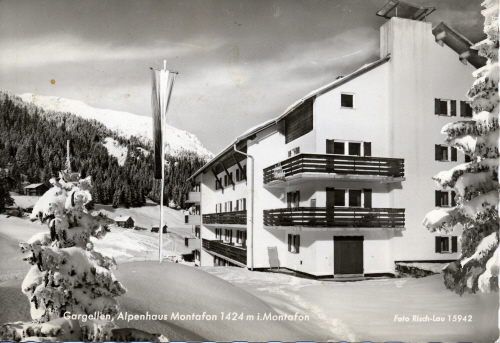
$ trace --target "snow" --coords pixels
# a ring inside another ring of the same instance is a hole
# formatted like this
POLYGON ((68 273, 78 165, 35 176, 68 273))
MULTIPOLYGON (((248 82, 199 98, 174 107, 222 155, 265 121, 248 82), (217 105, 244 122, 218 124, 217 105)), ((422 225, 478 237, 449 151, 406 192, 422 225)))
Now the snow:
MULTIPOLYGON (((110 129, 117 132, 122 136, 126 138, 133 136, 143 139, 144 142, 151 143, 152 135, 152 119, 148 116, 143 116, 125 112, 106 109, 98 109, 90 106, 80 101, 51 96, 44 96, 31 93, 26 93, 19 95, 24 102, 32 103, 45 109, 50 111, 65 112, 71 113, 84 119, 95 120, 103 124, 110 129)), ((201 157, 212 158, 213 154, 203 146, 196 136, 186 131, 181 130, 167 124, 165 133, 167 148, 166 153, 174 156, 184 151, 192 152, 197 154, 201 157)))
POLYGON ((127 156, 128 151, 127 147, 119 144, 119 142, 110 137, 106 137, 104 141, 106 142, 102 145, 104 145, 108 151, 108 154, 115 157, 118 161, 119 166, 124 166, 127 156))
POLYGON ((481 241, 476 249, 475 253, 471 256, 470 257, 463 260, 461 262, 462 267, 470 261, 473 260, 480 260, 484 259, 485 255, 486 257, 490 251, 498 246, 498 240, 497 233, 494 232, 488 236, 484 237, 481 241))
POLYGON ((439 208, 429 212, 423 220, 422 225, 427 228, 431 232, 440 231, 449 232, 453 231, 454 227, 458 222, 459 212, 458 208, 439 208))
POLYGON ((498 251, 498 246, 494 253, 491 257, 486 264, 486 271, 479 277, 478 282, 479 289, 483 292, 490 292, 492 291, 491 287, 491 283, 490 279, 493 277, 497 277, 498 279, 500 263, 498 251))

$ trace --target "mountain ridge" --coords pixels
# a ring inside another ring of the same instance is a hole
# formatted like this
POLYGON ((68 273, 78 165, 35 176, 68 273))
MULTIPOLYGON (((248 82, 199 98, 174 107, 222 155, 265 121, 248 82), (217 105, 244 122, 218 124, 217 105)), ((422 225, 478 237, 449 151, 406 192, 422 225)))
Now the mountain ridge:
MULTIPOLYGON (((54 96, 47 96, 30 93, 17 94, 23 101, 40 107, 47 111, 64 112, 70 113, 84 119, 96 120, 104 125, 111 130, 117 132, 121 137, 128 138, 134 136, 146 144, 151 145, 152 141, 152 123, 151 117, 141 116, 133 113, 108 109, 102 109, 93 107, 79 100, 70 99, 54 96)), ((207 160, 213 158, 214 154, 203 146, 203 145, 195 135, 184 130, 181 130, 167 124, 166 127, 166 146, 165 153, 169 155, 175 156, 179 155, 182 151, 192 152, 207 160)))

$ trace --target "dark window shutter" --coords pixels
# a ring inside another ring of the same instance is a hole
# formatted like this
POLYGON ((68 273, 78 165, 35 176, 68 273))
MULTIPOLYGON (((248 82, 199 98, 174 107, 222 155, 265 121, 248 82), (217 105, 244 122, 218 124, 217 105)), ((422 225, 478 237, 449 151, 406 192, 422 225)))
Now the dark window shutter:
POLYGON ((372 208, 372 189, 364 189, 364 208, 372 208))
POLYGON ((289 192, 287 194, 287 208, 291 208, 292 200, 292 194, 293 193, 289 192))
POLYGON ((291 157, 291 151, 292 150, 288 151, 288 157, 291 157))
POLYGON ((442 157, 441 150, 441 145, 437 145, 436 143, 435 148, 435 160, 437 161, 441 161, 442 157))
POLYGON ((457 236, 452 236, 452 252, 458 252, 458 241, 457 236))
POLYGON ((473 110, 470 104, 468 103, 466 103, 466 117, 471 117, 472 119, 473 115, 473 110))
POLYGON ((326 143, 326 153, 329 154, 333 154, 334 152, 334 140, 328 140, 327 138, 326 143))
POLYGON ((291 251, 292 239, 292 235, 290 234, 288 234, 288 251, 292 252, 291 251))
POLYGON ((364 142, 364 156, 369 157, 373 156, 371 154, 371 142, 364 142))
POLYGON ((456 116, 456 100, 451 100, 450 103, 450 108, 451 106, 450 112, 451 110, 451 116, 456 116))
POLYGON ((451 147, 451 161, 457 161, 457 149, 453 147, 451 147))
POLYGON ((441 104, 440 99, 435 99, 435 114, 438 115, 440 114, 440 110, 441 104))
POLYGON ((237 182, 240 181, 240 173, 238 172, 240 172, 238 168, 236 171, 236 180, 237 182))
POLYGON ((437 253, 441 253, 441 237, 437 236, 435 238, 435 252, 437 253))
POLYGON ((242 210, 246 210, 246 198, 245 198, 243 199, 242 200, 242 210))
POLYGON ((299 253, 300 251, 300 235, 296 235, 295 238, 295 253, 299 253))
POLYGON ((466 117, 466 105, 465 101, 460 101, 460 117, 466 117))
POLYGON ((452 191, 451 192, 451 204, 453 207, 456 206, 456 200, 455 202, 456 192, 452 191))
POLYGON ((441 191, 437 190, 435 192, 435 205, 436 207, 440 207, 441 205, 441 191))

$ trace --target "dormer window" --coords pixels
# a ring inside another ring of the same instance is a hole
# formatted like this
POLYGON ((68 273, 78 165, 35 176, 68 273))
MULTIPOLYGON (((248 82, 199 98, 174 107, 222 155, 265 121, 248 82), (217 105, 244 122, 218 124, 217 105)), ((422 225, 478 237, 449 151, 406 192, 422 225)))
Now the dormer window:
POLYGON ((341 107, 344 108, 354 108, 354 94, 344 93, 342 93, 341 96, 341 107))

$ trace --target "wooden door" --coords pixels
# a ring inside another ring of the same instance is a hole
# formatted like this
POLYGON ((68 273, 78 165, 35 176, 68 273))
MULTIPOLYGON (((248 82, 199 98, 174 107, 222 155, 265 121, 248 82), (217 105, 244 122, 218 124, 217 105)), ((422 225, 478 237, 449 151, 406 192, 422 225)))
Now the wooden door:
POLYGON ((364 236, 334 236, 334 275, 351 274, 364 274, 363 261, 363 244, 364 236))

